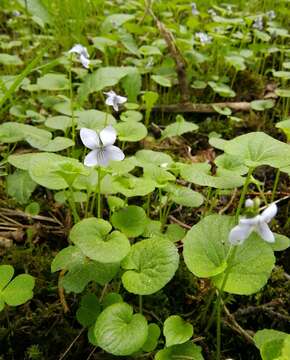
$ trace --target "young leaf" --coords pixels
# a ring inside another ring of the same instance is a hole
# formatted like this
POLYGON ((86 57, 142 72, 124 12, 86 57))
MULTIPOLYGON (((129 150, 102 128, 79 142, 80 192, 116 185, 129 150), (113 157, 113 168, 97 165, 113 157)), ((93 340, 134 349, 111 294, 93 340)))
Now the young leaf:
POLYGON ((193 333, 193 326, 189 323, 185 322, 180 316, 177 315, 173 315, 171 316, 165 320, 164 324, 164 328, 163 332, 166 339, 166 346, 169 347, 175 345, 182 344, 189 340, 192 337, 193 333))
POLYGON ((148 327, 146 318, 140 314, 133 314, 133 308, 129 305, 125 303, 117 303, 106 308, 99 316, 95 325, 95 336, 99 347, 108 352, 114 355, 127 356, 139 351, 145 343, 148 335, 148 327))
POLYGON ((129 255, 122 261, 122 267, 127 271, 123 274, 122 279, 123 284, 127 291, 135 294, 144 295, 149 295, 158 291, 168 283, 173 277, 178 267, 179 257, 177 250, 174 244, 167 240, 157 237, 144 240, 137 243, 132 246, 129 255))
POLYGON ((143 208, 134 205, 130 205, 114 213, 111 219, 112 223, 114 227, 120 230, 129 237, 137 237, 143 233, 144 231, 147 220, 146 214, 143 208))

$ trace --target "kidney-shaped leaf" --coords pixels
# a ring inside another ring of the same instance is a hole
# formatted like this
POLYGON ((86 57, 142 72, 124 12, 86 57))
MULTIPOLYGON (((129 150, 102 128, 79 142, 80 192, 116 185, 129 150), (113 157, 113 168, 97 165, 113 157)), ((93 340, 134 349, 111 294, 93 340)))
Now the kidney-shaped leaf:
POLYGON ((137 237, 143 233, 147 222, 147 217, 144 209, 138 206, 130 205, 114 213, 111 219, 112 223, 113 223, 114 227, 120 230, 129 237, 137 237))
MULTIPOLYGON (((229 232, 235 225, 234 217, 215 215, 210 215, 203 219, 188 232, 184 239, 184 248, 183 253, 186 265, 193 274, 200 277, 213 277, 213 281, 217 287, 221 286, 227 266, 226 260, 230 245, 228 240, 229 232)), ((267 281, 271 273, 275 260, 271 246, 259 238, 254 232, 244 243, 243 245, 239 246, 230 269, 228 278, 224 290, 230 293, 236 294, 247 295, 257 292, 267 281)))
POLYGON ((147 339, 148 333, 148 327, 146 318, 140 314, 133 314, 133 308, 129 305, 125 303, 116 303, 106 308, 99 316, 96 323, 94 332, 97 343, 102 349, 114 355, 126 356, 134 353, 141 349, 147 339))
POLYGON ((224 149, 225 153, 237 156, 242 159, 245 165, 249 167, 255 167, 263 165, 267 165, 280 168, 286 166, 290 164, 290 145, 281 142, 262 132, 253 132, 239 136, 234 139, 227 142, 224 149))
POLYGON ((72 229, 70 233, 70 238, 73 243, 78 246, 85 255, 91 259, 95 260, 102 263, 111 263, 120 262, 128 253, 130 249, 130 245, 129 241, 125 235, 118 231, 114 231, 110 234, 111 228, 110 223, 104 220, 95 218, 87 218, 89 219, 84 219, 77 223, 72 229))
POLYGON ((184 343, 190 339, 193 334, 193 326, 189 323, 185 322, 180 316, 176 315, 171 316, 165 320, 164 324, 164 328, 163 332, 166 339, 166 345, 167 347, 175 345, 184 343))
POLYGON ((121 278, 125 289, 132 293, 142 295, 147 295, 155 293, 165 286, 173 277, 178 267, 179 257, 176 247, 173 243, 165 239, 155 238, 151 238, 138 242, 132 246, 129 255, 122 261, 122 266, 126 271, 121 278))
POLYGON ((174 360, 181 359, 202 360, 204 359, 201 352, 202 351, 201 347, 191 342, 189 342, 179 345, 172 346, 168 348, 163 349, 157 352, 154 359, 157 360, 174 360))

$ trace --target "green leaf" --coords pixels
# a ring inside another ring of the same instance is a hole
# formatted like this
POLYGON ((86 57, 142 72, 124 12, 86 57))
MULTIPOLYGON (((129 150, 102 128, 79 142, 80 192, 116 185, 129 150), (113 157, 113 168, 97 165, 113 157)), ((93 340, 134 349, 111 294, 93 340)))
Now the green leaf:
POLYGON ((69 269, 76 265, 80 264, 85 263, 85 256, 77 246, 69 246, 63 249, 56 255, 51 264, 51 271, 54 272, 64 269, 69 269))
POLYGON ((194 207, 198 207, 202 205, 203 201, 203 196, 199 193, 187 187, 179 185, 172 184, 168 184, 164 189, 169 193, 169 199, 174 202, 178 204, 183 206, 194 207))
POLYGON ((64 189, 71 185, 78 175, 83 174, 87 174, 87 171, 83 164, 78 161, 78 160, 51 153, 47 153, 38 153, 31 157, 29 165, 29 173, 32 179, 38 184, 53 190, 59 190, 64 189))
POLYGON ((97 318, 101 311, 101 307, 98 298, 93 294, 87 294, 82 297, 80 305, 76 313, 76 317, 78 321, 82 326, 87 327, 91 326, 92 325, 96 322, 97 318))
POLYGON ((166 348, 157 352, 154 359, 155 360, 204 360, 204 359, 201 352, 202 351, 201 347, 198 346, 191 342, 187 342, 187 343, 166 348))
POLYGON ((4 309, 3 308, 5 303, 12 306, 17 306, 22 304, 29 300, 33 297, 33 289, 35 284, 35 280, 31 275, 23 274, 17 276, 12 280, 13 275, 14 271, 13 267, 9 265, 0 265, 0 310, 4 309))
POLYGON ((264 111, 268 109, 270 109, 274 107, 275 103, 272 99, 267 99, 269 100, 256 100, 251 102, 250 105, 253 110, 260 111, 264 111))
POLYGON ((179 225, 177 224, 169 224, 167 227, 166 233, 166 237, 171 241, 173 242, 177 242, 183 239, 186 233, 186 230, 179 225))
POLYGON ((168 78, 164 76, 160 75, 151 75, 152 80, 154 81, 161 86, 166 87, 171 87, 172 85, 171 80, 168 78))
POLYGON ((168 125, 162 133, 162 139, 169 137, 175 136, 179 136, 185 133, 195 131, 199 128, 198 127, 195 123, 185 121, 183 117, 179 115, 178 115, 176 119, 177 120, 175 123, 168 125))
POLYGON ((179 257, 177 250, 174 244, 168 240, 157 238, 153 238, 149 239, 143 240, 132 246, 129 255, 122 261, 122 267, 127 271, 123 274, 122 279, 123 284, 127 291, 141 295, 149 295, 158 291, 166 285, 173 277, 178 267, 179 257))
POLYGON ((287 139, 289 142, 290 138, 290 120, 288 117, 288 119, 281 121, 277 123, 276 124, 275 126, 280 129, 282 129, 286 136, 287 136, 287 139))
POLYGON ((30 162, 30 161, 33 157, 34 156, 38 154, 34 153, 27 153, 29 154, 14 155, 10 155, 7 160, 8 160, 8 163, 19 169, 25 170, 29 170, 30 162))
POLYGON ((253 132, 239 136, 234 139, 227 142, 224 149, 225 153, 240 157, 243 161, 246 166, 251 167, 255 167, 263 165, 268 165, 274 167, 282 167, 286 166, 290 164, 290 145, 281 142, 262 132, 253 132))
POLYGON ((118 303, 123 302, 123 299, 121 295, 117 293, 112 292, 105 295, 103 299, 102 304, 103 309, 114 304, 118 303))
POLYGON ((273 340, 282 339, 284 340, 287 336, 287 333, 280 331, 279 331, 272 329, 262 329, 264 330, 260 330, 255 333, 254 338, 255 345, 260 349, 268 342, 273 340))
POLYGON ((135 121, 137 122, 142 121, 143 116, 141 112, 134 110, 129 110, 124 112, 120 115, 120 119, 125 122, 130 121, 135 121))
POLYGON ((142 100, 144 101, 146 109, 146 111, 151 111, 153 107, 156 103, 159 97, 158 93, 150 91, 145 91, 145 92, 142 96, 142 100))
POLYGON ((121 83, 121 84, 125 91, 128 98, 128 101, 132 102, 136 102, 137 101, 137 97, 139 94, 141 90, 142 82, 141 74, 139 72, 137 68, 135 69, 130 71, 126 76, 122 78, 121 83))
POLYGON ((233 97, 237 94, 227 85, 222 83, 217 83, 213 81, 209 81, 208 83, 211 88, 212 88, 214 92, 218 93, 220 96, 225 97, 233 97))
POLYGON ((245 60, 242 56, 236 55, 228 55, 230 56, 226 56, 225 59, 226 61, 229 65, 234 67, 236 71, 242 71, 246 69, 245 60))
POLYGON ((110 114, 97 110, 85 110, 83 111, 77 111, 77 115, 78 117, 77 121, 78 125, 78 129, 85 128, 83 127, 88 128, 98 132, 102 130, 106 125, 115 125, 116 121, 114 117, 110 114))
MULTIPOLYGON (((132 175, 129 175, 125 176, 125 175, 121 177, 115 177, 112 179, 113 181, 112 185, 116 192, 118 192, 126 196, 127 197, 140 196, 144 196, 150 193, 155 190, 156 183, 150 179, 142 177, 136 177, 132 175)), ((102 185, 102 190, 103 188, 103 183, 102 185)), ((111 187, 110 188, 112 191, 111 187)))
MULTIPOLYGON (((227 256, 230 246, 228 239, 230 230, 235 226, 235 222, 234 217, 215 215, 209 215, 197 224, 193 226, 184 239, 184 248, 183 253, 185 262, 189 270, 195 275, 199 277, 213 277, 214 284, 218 287, 222 285, 227 265, 227 256)), ((227 281, 224 290, 229 293, 245 295, 253 294, 262 288, 266 283, 269 278, 275 262, 275 258, 271 246, 259 238, 256 233, 252 233, 248 239, 240 246, 238 246, 234 260, 229 272, 227 281)))
POLYGON ((91 74, 89 74, 85 77, 84 81, 80 86, 78 90, 79 96, 81 100, 85 100, 89 94, 100 91, 107 87, 112 87, 119 83, 119 81, 127 75, 134 71, 134 67, 102 67, 97 70, 91 74))
POLYGON ((255 334, 254 339, 256 345, 259 349, 263 360, 288 360, 290 355, 290 334, 285 333, 283 332, 270 329, 264 329, 259 331, 255 334))
POLYGON ((37 85, 40 90, 53 91, 58 91, 65 90, 69 89, 69 81, 66 75, 64 74, 49 73, 44 75, 44 76, 37 79, 37 85))
POLYGON ((0 53, 0 64, 4 65, 5 66, 19 66, 23 64, 22 60, 20 59, 18 55, 12 55, 4 53, 0 53))
POLYGON ((231 171, 239 175, 243 175, 247 174, 248 170, 248 167, 243 164, 243 159, 238 156, 227 154, 223 154, 218 156, 217 156, 214 161, 217 166, 221 169, 231 171))
POLYGON ((278 88, 276 89, 275 90, 275 94, 279 96, 280 97, 284 97, 289 98, 290 96, 290 89, 278 88))
POLYGON ((164 325, 164 330, 163 330, 166 341, 166 347, 169 347, 175 345, 182 344, 186 342, 192 337, 193 333, 193 326, 189 323, 185 322, 180 316, 176 315, 171 316, 165 320, 164 325))
POLYGON ((65 137, 55 137, 54 139, 50 140, 48 144, 39 148, 40 150, 50 152, 56 152, 61 151, 68 148, 69 147, 74 146, 74 142, 70 139, 65 137))
POLYGON ((147 136, 147 128, 142 124, 143 123, 130 121, 131 122, 121 122, 115 125, 115 127, 117 131, 119 140, 122 141, 133 142, 137 142, 143 139, 147 136))
POLYGON ((146 318, 140 314, 133 314, 133 308, 129 305, 125 303, 117 303, 106 308, 98 317, 95 327, 95 335, 98 345, 104 350, 114 355, 118 355, 125 356, 130 355, 140 350, 145 343, 148 335, 148 327, 146 318))
POLYGON ((110 234, 111 228, 110 223, 104 220, 95 218, 88 218, 82 220, 72 227, 70 234, 70 238, 73 243, 78 246, 85 255, 90 258, 101 263, 113 263, 121 261, 128 253, 130 249, 130 243, 125 235, 118 231, 114 231, 110 234))
POLYGON ((242 186, 245 179, 237 174, 230 171, 219 169, 214 176, 210 173, 211 168, 210 164, 206 163, 195 163, 190 165, 183 164, 181 168, 181 172, 180 173, 182 178, 188 181, 201 186, 206 186, 221 189, 228 189, 242 186))
POLYGON ((134 19, 135 17, 134 15, 128 14, 114 14, 107 16, 105 20, 101 26, 101 31, 102 33, 106 33, 111 31, 120 27, 125 23, 134 19))
POLYGON ((270 244, 273 250, 276 251, 281 251, 285 250, 290 247, 290 240, 287 236, 280 234, 274 233, 275 238, 275 242, 270 244))
POLYGON ((143 208, 134 205, 130 205, 122 209, 112 215, 111 220, 114 227, 120 230, 129 237, 137 237, 143 233, 144 231, 147 220, 147 216, 143 208))
POLYGON ((29 200, 31 195, 35 189, 36 188, 36 184, 31 178, 28 172, 26 171, 20 170, 16 170, 14 173, 7 176, 7 191, 8 195, 14 198, 18 203, 22 204, 26 204, 29 200))
POLYGON ((102 286, 109 282, 114 278, 117 273, 119 269, 119 263, 101 263, 94 261, 87 260, 83 263, 77 264, 73 266, 70 266, 68 273, 66 273, 61 283, 67 292, 81 293, 85 288, 89 282, 93 281, 102 286))
POLYGON ((169 165, 173 163, 172 157, 167 154, 161 152, 149 150, 139 150, 135 155, 136 158, 140 166, 144 167, 145 166, 149 163, 157 165, 167 164, 169 165))
POLYGON ((155 46, 145 45, 144 45, 139 48, 139 52, 144 56, 155 56, 153 55, 161 56, 162 54, 159 48, 155 46))
POLYGON ((146 341, 142 348, 142 350, 146 352, 150 352, 154 351, 158 344, 158 340, 160 336, 161 332, 159 327, 157 324, 153 323, 152 323, 148 325, 148 336, 146 341))
POLYGON ((157 187, 164 187, 170 181, 174 181, 176 180, 175 176, 165 169, 154 164, 150 164, 144 165, 144 177, 152 179, 156 184, 157 187))
POLYGON ((93 39, 92 37, 93 45, 93 46, 97 48, 99 50, 104 53, 106 52, 106 48, 109 47, 113 47, 117 45, 117 41, 113 40, 109 38, 103 37, 94 37, 93 39))

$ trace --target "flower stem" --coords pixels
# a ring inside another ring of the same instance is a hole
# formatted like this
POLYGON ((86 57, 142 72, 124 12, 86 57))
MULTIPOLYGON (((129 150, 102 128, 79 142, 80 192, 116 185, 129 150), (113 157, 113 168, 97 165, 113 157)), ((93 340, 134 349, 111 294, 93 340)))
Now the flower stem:
POLYGON ((101 204, 101 168, 99 165, 98 170, 98 176, 97 193, 98 197, 97 198, 97 206, 98 204, 97 210, 97 214, 98 218, 101 218, 101 211, 102 213, 101 204))
POLYGON ((280 177, 280 169, 277 169, 277 170, 274 183, 273 188, 271 199, 271 202, 273 202, 275 198, 276 192, 278 185, 280 177))
POLYGON ((71 208, 74 220, 74 223, 76 223, 80 221, 79 214, 78 216, 77 210, 75 204, 74 198, 74 194, 72 189, 73 188, 69 187, 68 200, 70 207, 71 208))
MULTIPOLYGON (((217 300, 214 311, 216 311, 216 340, 217 344, 216 353, 216 359, 219 360, 221 359, 221 310, 222 298, 223 294, 230 272, 233 263, 238 247, 236 246, 233 247, 231 246, 228 253, 226 257, 227 265, 221 286, 218 290, 218 295, 217 300)), ((236 220, 238 220, 242 207, 244 203, 249 184, 250 184, 251 178, 254 168, 249 168, 249 171, 243 187, 241 195, 236 213, 236 220)))
POLYGON ((74 111, 73 93, 72 75, 72 54, 70 54, 70 58, 69 73, 69 84, 70 102, 71 117, 72 123, 72 140, 75 141, 75 128, 74 111))

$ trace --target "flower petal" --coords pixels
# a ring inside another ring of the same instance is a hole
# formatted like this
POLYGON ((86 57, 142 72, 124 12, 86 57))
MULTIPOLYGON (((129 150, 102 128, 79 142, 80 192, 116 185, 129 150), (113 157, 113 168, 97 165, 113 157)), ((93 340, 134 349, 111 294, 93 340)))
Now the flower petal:
POLYGON ((88 69, 89 68, 90 60, 82 54, 80 55, 80 59, 79 59, 84 68, 88 69))
POLYGON ((112 145, 110 145, 105 148, 105 150, 106 156, 110 159, 108 160, 122 161, 125 157, 125 156, 122 150, 118 148, 119 147, 112 145))
POLYGON ((266 241, 266 242, 273 243, 275 242, 275 238, 274 235, 270 229, 267 223, 263 222, 262 222, 257 226, 255 227, 256 231, 262 238, 262 239, 266 241))
POLYGON ((261 216, 261 220, 264 222, 268 223, 274 218, 277 213, 278 209, 276 204, 275 203, 271 203, 262 213, 261 216))
POLYGON ((123 97, 123 96, 116 95, 117 101, 118 104, 122 104, 126 102, 127 101, 127 97, 123 97))
POLYGON ((80 55, 80 54, 84 52, 84 48, 86 50, 81 44, 77 44, 73 46, 69 51, 69 53, 76 53, 80 55))
POLYGON ((98 153, 99 151, 100 150, 96 149, 90 152, 86 156, 84 160, 84 164, 89 167, 91 167, 99 165, 98 157, 98 153))
POLYGON ((250 218, 242 218, 239 220, 239 224, 242 225, 254 226, 258 224, 260 221, 260 215, 257 215, 257 216, 250 218))
POLYGON ((239 245, 243 243, 245 239, 249 236, 253 229, 253 227, 249 225, 245 224, 240 224, 236 226, 230 231, 229 238, 229 242, 233 245, 239 245))
POLYGON ((88 148, 92 150, 97 148, 100 147, 100 140, 98 134, 93 130, 86 128, 81 128, 80 131, 80 137, 84 145, 88 148))
POLYGON ((99 135, 103 146, 113 145, 116 140, 116 138, 117 134, 115 129, 110 125, 111 126, 108 126, 101 131, 99 135))

